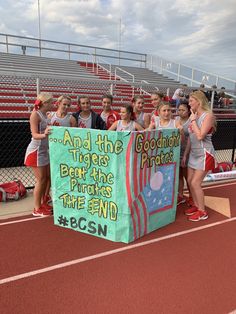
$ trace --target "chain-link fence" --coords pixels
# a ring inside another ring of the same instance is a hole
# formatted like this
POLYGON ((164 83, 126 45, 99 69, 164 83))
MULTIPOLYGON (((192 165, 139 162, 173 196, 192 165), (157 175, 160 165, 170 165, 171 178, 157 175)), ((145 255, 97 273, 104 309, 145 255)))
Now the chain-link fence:
MULTIPOLYGON (((55 101, 60 94, 66 94, 72 97, 72 102, 71 111, 77 111, 77 99, 78 95, 85 94, 90 96, 92 103, 92 109, 96 111, 101 111, 101 94, 112 93, 114 97, 113 109, 118 111, 122 103, 130 101, 132 95, 142 93, 145 98, 145 110, 152 113, 153 107, 150 101, 150 94, 156 90, 156 85, 144 83, 131 83, 120 81, 99 80, 74 79, 68 80, 41 77, 39 81, 35 76, 22 76, 0 75, 1 88, 0 107, 0 129, 1 133, 0 154, 0 183, 11 181, 15 178, 21 179, 27 188, 34 186, 34 177, 30 168, 24 167, 24 157, 26 149, 31 137, 29 125, 29 117, 34 105, 37 91, 37 81, 39 84, 40 90, 46 92, 52 92, 55 101)), ((217 161, 226 161, 235 160, 235 153, 236 119, 218 121, 217 131, 213 138, 214 145, 217 151, 217 161)), ((172 95, 174 91, 179 85, 172 84, 158 84, 158 90, 166 94, 172 95)), ((188 94, 193 89, 189 88, 185 90, 188 94)))
POLYGON ((224 161, 232 161, 232 162, 236 161, 235 149, 236 147, 236 120, 218 120, 217 123, 217 130, 215 134, 213 136, 213 144, 215 148, 216 152, 217 161, 219 162, 224 161))
MULTIPOLYGON (((24 185, 28 188, 34 187, 34 177, 30 168, 24 166, 24 158, 26 149, 30 141, 31 137, 29 124, 29 120, 0 120, 0 132, 1 136, 0 153, 0 183, 12 181, 14 178, 21 179, 24 185)), ((236 157, 235 155, 236 139, 236 120, 219 120, 217 124, 217 132, 214 134, 213 139, 214 146, 217 152, 217 162, 228 161, 234 161, 236 157)))
POLYGON ((30 168, 24 167, 24 158, 26 149, 29 143, 31 138, 29 122, 28 120, 0 120, 0 132, 1 136, 0 147, 0 183, 11 181, 16 178, 21 179, 23 183, 26 187, 30 187, 34 186, 34 177, 32 172, 30 168))

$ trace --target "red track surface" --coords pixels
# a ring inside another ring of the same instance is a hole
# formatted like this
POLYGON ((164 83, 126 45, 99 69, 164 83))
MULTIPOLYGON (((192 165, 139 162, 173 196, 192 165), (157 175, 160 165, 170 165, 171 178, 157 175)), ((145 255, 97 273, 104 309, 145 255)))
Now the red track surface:
POLYGON ((129 245, 111 242, 67 229, 54 226, 52 218, 38 219, 1 226, 1 240, 0 279, 6 278, 85 257, 121 248, 126 250, 101 257, 97 256, 87 262, 82 260, 75 264, 6 283, 0 284, 0 303, 1 313, 7 314, 50 313, 179 313, 228 313, 236 309, 236 238, 235 234, 236 226, 236 199, 234 195, 236 183, 223 187, 214 188, 205 190, 206 195, 222 197, 229 197, 233 219, 231 220, 209 209, 210 218, 204 222, 196 223, 188 222, 183 213, 183 207, 178 210, 175 223, 158 230, 129 245), (213 223, 222 221, 226 222, 217 226, 213 223), (183 231, 190 231, 183 234, 175 234, 183 231), (175 235, 168 238, 161 238, 168 235, 175 235), (206 226, 207 228, 199 230, 201 226, 206 226), (152 243, 146 243, 150 240, 157 241, 152 243), (134 247, 138 244, 143 246, 134 247))

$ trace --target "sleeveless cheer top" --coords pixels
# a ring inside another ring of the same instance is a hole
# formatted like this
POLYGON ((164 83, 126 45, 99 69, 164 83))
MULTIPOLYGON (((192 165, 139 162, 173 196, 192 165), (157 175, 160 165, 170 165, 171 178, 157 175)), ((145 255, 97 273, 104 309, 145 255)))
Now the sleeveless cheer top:
POLYGON ((153 116, 154 121, 155 125, 155 128, 158 129, 169 129, 176 128, 176 124, 174 119, 170 119, 169 123, 167 125, 163 126, 160 125, 160 117, 158 116, 153 116))
MULTIPOLYGON (((191 121, 190 123, 190 119, 188 119, 188 120, 183 123, 185 124, 182 124, 184 136, 184 139, 181 140, 180 159, 182 159, 186 148, 189 136, 189 128, 191 121)), ((176 118, 176 121, 180 121, 180 117, 178 115, 176 118)))
POLYGON ((56 112, 52 112, 51 115, 51 125, 58 126, 70 127, 70 122, 71 114, 67 114, 66 116, 62 118, 58 117, 56 112))
POLYGON ((136 117, 135 121, 144 128, 145 127, 144 124, 144 119, 145 113, 143 112, 141 112, 137 118, 136 117))
MULTIPOLYGON (((48 137, 45 137, 47 138, 36 140, 38 139, 31 138, 31 141, 27 148, 25 156, 25 165, 28 166, 33 166, 35 167, 48 165, 49 163, 49 151, 48 153, 49 148, 48 141, 48 137)), ((40 120, 38 128, 38 132, 42 135, 49 124, 50 126, 50 119, 40 111, 36 111, 40 118, 40 120)))
MULTIPOLYGON (((212 142, 212 133, 211 129, 205 137, 205 138, 201 140, 198 140, 195 134, 192 129, 191 125, 190 123, 189 130, 189 134, 191 145, 190 153, 189 156, 188 167, 198 170, 202 170, 207 171, 212 170, 216 167, 215 152, 212 142)), ((204 112, 200 117, 196 119, 197 127, 201 128, 203 122, 208 113, 204 112)))
POLYGON ((115 130, 120 131, 135 131, 135 122, 132 120, 130 121, 128 125, 123 125, 123 121, 122 120, 118 120, 117 127, 117 129, 115 130))

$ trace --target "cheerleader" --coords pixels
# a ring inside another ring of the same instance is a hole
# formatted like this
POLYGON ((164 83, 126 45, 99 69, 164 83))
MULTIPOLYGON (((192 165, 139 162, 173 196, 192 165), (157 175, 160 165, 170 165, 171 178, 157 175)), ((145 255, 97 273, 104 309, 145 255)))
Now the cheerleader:
POLYGON ((124 131, 139 131, 143 130, 143 127, 136 122, 133 120, 135 120, 135 116, 133 110, 133 106, 130 104, 125 104, 121 107, 120 112, 120 114, 121 120, 115 121, 109 129, 109 130, 124 131))
POLYGON ((137 95, 132 98, 132 101, 133 109, 135 116, 135 121, 145 129, 148 128, 148 127, 150 123, 150 116, 149 114, 144 112, 144 99, 142 95, 137 95))
POLYGON ((33 112, 31 113, 30 120, 30 126, 32 137, 31 141, 27 148, 25 158, 25 165, 31 167, 35 176, 36 181, 34 191, 34 203, 33 216, 48 216, 52 214, 51 207, 44 200, 45 195, 48 183, 50 180, 49 157, 49 153, 48 136, 50 133, 50 120, 47 115, 47 111, 51 111, 53 98, 51 94, 43 93, 38 95, 33 112))

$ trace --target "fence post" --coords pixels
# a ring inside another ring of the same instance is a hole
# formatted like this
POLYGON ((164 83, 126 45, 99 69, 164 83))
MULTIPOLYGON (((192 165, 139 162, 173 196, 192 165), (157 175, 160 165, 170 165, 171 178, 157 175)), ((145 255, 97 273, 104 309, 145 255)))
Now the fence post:
POLYGON ((6 43, 7 53, 9 53, 8 39, 8 35, 6 35, 6 43))
POLYGON ((132 99, 134 96, 134 84, 132 87, 132 99))
POLYGON ((97 62, 97 60, 96 57, 97 59, 96 54, 96 48, 94 48, 94 59, 95 65, 97 62))
POLYGON ((70 56, 70 44, 68 44, 68 48, 69 60, 71 59, 70 56))
POLYGON ((96 58, 93 54, 92 56, 93 68, 93 72, 95 72, 95 68, 96 58))
POLYGON ((170 94, 170 88, 168 87, 167 89, 167 93, 166 93, 169 98, 170 94))
POLYGON ((40 80, 38 76, 36 79, 36 92, 38 96, 40 92, 40 80))
POLYGON ((145 62, 145 68, 149 67, 147 65, 147 54, 145 54, 145 59, 144 64, 145 62))
POLYGON ((192 67, 192 74, 191 77, 192 75, 191 80, 190 86, 192 87, 193 85, 194 73, 194 69, 192 67))
POLYGON ((231 160, 233 163, 236 162, 236 159, 234 159, 236 146, 236 125, 235 127, 234 138, 233 143, 232 156, 231 160))
POLYGON ((212 90, 211 101, 211 110, 213 110, 214 98, 215 92, 216 91, 212 90))
POLYGON ((152 72, 153 70, 153 56, 151 55, 150 57, 151 61, 150 59, 151 63, 150 61, 151 65, 151 67, 150 65, 152 72))
POLYGON ((39 55, 41 58, 41 39, 39 39, 39 55))
POLYGON ((114 88, 113 84, 113 82, 110 86, 110 95, 114 96, 113 95, 114 88))
POLYGON ((179 81, 180 73, 180 64, 179 62, 178 67, 177 80, 178 81, 179 81))

